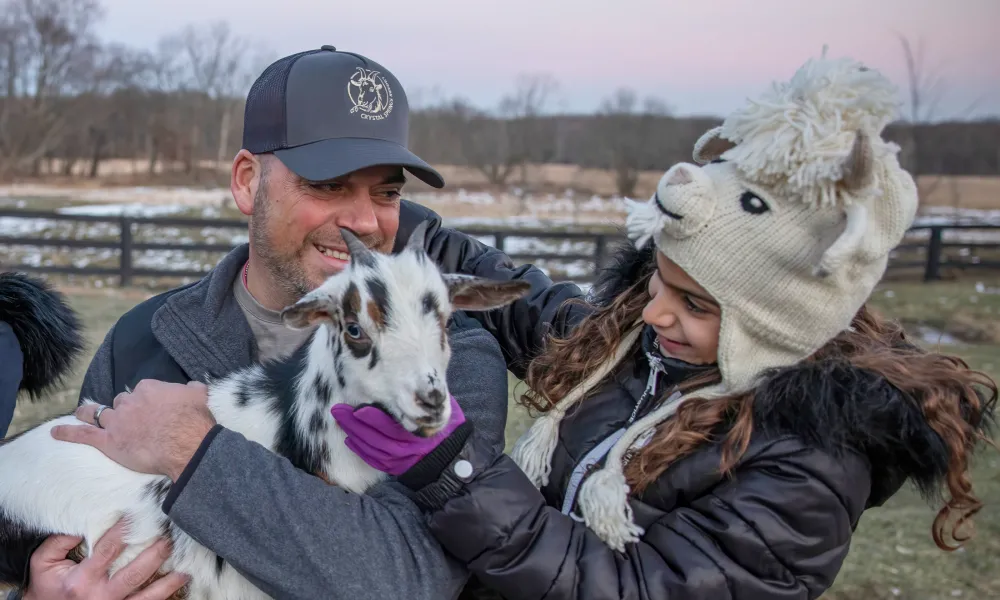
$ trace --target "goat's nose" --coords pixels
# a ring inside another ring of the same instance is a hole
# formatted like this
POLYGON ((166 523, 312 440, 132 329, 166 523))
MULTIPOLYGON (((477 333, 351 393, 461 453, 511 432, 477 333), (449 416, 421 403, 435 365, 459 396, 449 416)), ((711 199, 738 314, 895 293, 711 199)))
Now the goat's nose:
POLYGON ((415 394, 415 400, 417 405, 423 408, 430 409, 437 409, 444 405, 445 396, 438 388, 433 388, 426 391, 420 391, 415 394))

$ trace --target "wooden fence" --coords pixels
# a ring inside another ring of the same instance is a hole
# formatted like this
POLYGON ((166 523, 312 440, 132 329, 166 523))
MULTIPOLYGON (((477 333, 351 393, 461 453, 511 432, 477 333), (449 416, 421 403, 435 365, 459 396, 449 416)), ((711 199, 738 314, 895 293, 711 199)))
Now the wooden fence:
MULTIPOLYGON (((11 236, 0 226, 0 247, 23 246, 74 249, 106 249, 116 251, 118 258, 117 267, 57 264, 35 265, 8 261, 9 251, 0 249, 0 269, 87 276, 116 276, 121 287, 129 286, 136 277, 163 277, 196 278, 205 274, 206 270, 188 269, 152 269, 135 267, 133 253, 145 251, 181 251, 226 253, 237 245, 232 243, 148 242, 134 239, 136 227, 145 225, 155 227, 232 229, 246 232, 247 222, 240 220, 80 215, 51 212, 2 209, 0 218, 20 220, 43 219, 53 222, 71 222, 110 225, 117 228, 117 237, 110 239, 88 239, 11 236)), ((910 237, 917 237, 923 229, 929 232, 925 240, 905 241, 896 248, 889 265, 891 270, 920 270, 925 281, 940 279, 944 269, 1000 269, 1000 225, 980 224, 956 224, 952 225, 920 225, 910 229, 910 237), (947 231, 985 231, 998 234, 990 241, 945 241, 947 231)), ((589 252, 565 253, 543 252, 513 252, 507 253, 515 263, 550 261, 560 262, 585 261, 591 263, 592 271, 578 276, 566 277, 582 283, 593 281, 613 246, 624 241, 619 234, 507 228, 462 227, 461 231, 472 236, 492 238, 492 245, 505 252, 510 238, 525 238, 556 241, 589 242, 594 249, 589 252)))

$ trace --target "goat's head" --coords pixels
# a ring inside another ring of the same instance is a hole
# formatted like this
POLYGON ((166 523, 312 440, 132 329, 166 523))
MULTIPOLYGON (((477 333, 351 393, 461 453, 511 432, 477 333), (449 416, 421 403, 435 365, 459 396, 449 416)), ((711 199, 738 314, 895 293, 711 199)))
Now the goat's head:
POLYGON ((523 296, 531 286, 524 281, 497 281, 455 274, 443 274, 424 251, 425 223, 415 229, 403 251, 391 255, 372 251, 348 230, 341 230, 351 256, 350 265, 281 313, 284 323, 291 328, 306 328, 319 325, 309 352, 309 361, 318 362, 328 376, 330 389, 341 388, 344 393, 336 393, 338 401, 355 405, 376 404, 385 410, 408 430, 426 436, 433 435, 449 421, 451 409, 446 375, 451 352, 446 327, 453 310, 488 310, 508 304, 523 296))

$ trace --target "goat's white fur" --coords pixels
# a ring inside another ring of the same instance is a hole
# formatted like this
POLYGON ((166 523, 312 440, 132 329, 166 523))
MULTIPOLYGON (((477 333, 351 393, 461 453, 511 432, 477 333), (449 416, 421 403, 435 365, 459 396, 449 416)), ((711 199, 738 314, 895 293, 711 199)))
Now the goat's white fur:
MULTIPOLYGON (((358 494, 388 476, 370 467, 344 445, 345 435, 329 414, 332 404, 378 402, 409 430, 433 431, 447 423, 449 410, 446 370, 451 351, 441 328, 453 308, 480 310, 503 305, 523 295, 528 286, 522 282, 491 282, 442 274, 423 252, 424 226, 419 227, 405 251, 393 256, 366 252, 349 232, 343 232, 353 252, 351 265, 285 311, 287 323, 302 327, 319 321, 319 326, 305 349, 306 361, 297 367, 293 401, 284 409, 292 418, 291 433, 322 458, 318 466, 334 484, 358 494), (346 346, 341 299, 352 283, 361 297, 357 320, 380 354, 373 369, 370 354, 357 359, 346 346), (381 330, 365 309, 372 298, 366 282, 373 277, 384 284, 389 310, 387 326, 381 330), (442 393, 444 401, 435 409, 420 406, 415 399, 416 393, 429 393, 432 387, 442 393), (348 391, 341 393, 333 351, 341 344, 339 373, 348 391), (315 381, 326 381, 332 394, 320 399, 315 381), (441 314, 428 311, 428 293, 441 314), (323 423, 310 422, 323 416, 323 423)), ((124 514, 129 520, 126 548, 110 570, 114 573, 162 536, 169 525, 174 551, 161 570, 182 572, 193 576, 188 591, 192 600, 248 600, 269 598, 228 565, 217 574, 216 555, 170 524, 160 508, 170 479, 127 470, 90 446, 58 441, 50 436, 52 426, 81 423, 73 416, 65 416, 46 422, 0 447, 0 528, 15 522, 29 530, 83 536, 87 555, 96 541, 124 514)), ((268 393, 268 374, 276 365, 253 365, 209 383, 209 408, 220 424, 278 453, 282 415, 280 398, 268 393)))

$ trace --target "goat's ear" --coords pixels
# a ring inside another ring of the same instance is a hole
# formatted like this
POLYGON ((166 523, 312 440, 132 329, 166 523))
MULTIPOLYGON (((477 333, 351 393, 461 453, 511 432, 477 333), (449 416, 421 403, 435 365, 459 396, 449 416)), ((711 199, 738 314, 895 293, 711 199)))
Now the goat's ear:
POLYGON ((324 321, 333 323, 337 317, 339 309, 329 296, 307 295, 296 303, 283 309, 280 315, 284 324, 291 329, 306 329, 324 321))
POLYGON ((446 274, 443 278, 449 290, 449 299, 454 309, 480 311, 488 310, 506 305, 524 296, 530 290, 530 283, 518 280, 504 281, 498 281, 461 274, 446 274))

